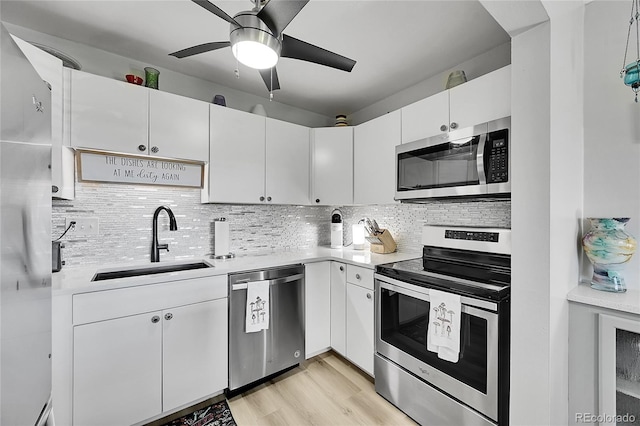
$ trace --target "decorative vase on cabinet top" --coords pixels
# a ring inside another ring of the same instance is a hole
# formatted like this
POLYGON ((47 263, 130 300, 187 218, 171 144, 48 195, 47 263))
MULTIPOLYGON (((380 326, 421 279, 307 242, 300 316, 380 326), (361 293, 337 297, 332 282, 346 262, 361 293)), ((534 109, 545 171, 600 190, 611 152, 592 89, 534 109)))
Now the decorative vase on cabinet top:
POLYGON ((624 228, 630 218, 589 218, 592 229, 584 235, 582 242, 585 253, 591 262, 594 270, 591 285, 593 289, 615 292, 626 292, 626 286, 622 271, 637 249, 637 243, 634 237, 627 233, 624 228))

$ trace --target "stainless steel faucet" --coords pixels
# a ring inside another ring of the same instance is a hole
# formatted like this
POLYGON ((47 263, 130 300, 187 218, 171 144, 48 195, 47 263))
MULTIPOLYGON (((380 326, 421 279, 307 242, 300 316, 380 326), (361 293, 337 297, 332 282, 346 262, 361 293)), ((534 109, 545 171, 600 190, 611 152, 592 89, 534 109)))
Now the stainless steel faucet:
POLYGON ((178 229, 176 220, 174 215, 170 208, 165 206, 160 206, 154 212, 152 225, 153 227, 152 233, 153 233, 152 241, 151 254, 151 262, 160 262, 160 251, 161 249, 169 251, 168 244, 158 244, 158 232, 157 228, 158 222, 158 217, 161 210, 165 210, 169 216, 170 226, 170 231, 175 231, 178 229))

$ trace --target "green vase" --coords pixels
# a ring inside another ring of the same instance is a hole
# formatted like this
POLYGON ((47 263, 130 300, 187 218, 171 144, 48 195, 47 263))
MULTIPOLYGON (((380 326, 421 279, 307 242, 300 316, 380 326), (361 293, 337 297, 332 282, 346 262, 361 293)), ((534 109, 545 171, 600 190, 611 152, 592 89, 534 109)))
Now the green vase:
POLYGON ((149 88, 156 89, 158 89, 158 85, 159 73, 160 73, 157 69, 150 67, 146 67, 144 68, 145 74, 145 86, 149 88))

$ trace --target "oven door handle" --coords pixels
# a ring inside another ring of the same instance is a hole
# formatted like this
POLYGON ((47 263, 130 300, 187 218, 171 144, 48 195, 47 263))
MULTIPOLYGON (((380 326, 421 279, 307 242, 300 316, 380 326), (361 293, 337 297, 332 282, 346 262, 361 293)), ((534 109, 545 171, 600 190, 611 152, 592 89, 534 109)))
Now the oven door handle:
MULTIPOLYGON (((387 277, 379 276, 376 274, 376 280, 379 284, 380 288, 384 288, 388 290, 397 292, 418 299, 425 301, 430 302, 429 292, 431 289, 427 287, 421 287, 417 286, 387 277)), ((496 303, 464 296, 460 296, 462 307, 461 305, 462 312, 472 315, 484 317, 486 315, 476 315, 477 309, 474 308, 486 309, 497 313, 497 305, 496 303)))

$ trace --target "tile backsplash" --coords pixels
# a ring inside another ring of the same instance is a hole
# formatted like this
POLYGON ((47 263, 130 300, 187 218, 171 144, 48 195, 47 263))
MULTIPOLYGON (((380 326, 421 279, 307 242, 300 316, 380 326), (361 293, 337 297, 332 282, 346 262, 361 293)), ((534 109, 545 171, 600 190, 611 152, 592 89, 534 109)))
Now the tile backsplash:
MULTIPOLYGON (((167 214, 160 212, 158 233, 160 242, 169 244, 170 252, 161 252, 161 259, 177 260, 201 257, 213 252, 212 232, 214 219, 225 216, 230 225, 230 250, 237 255, 262 253, 277 250, 298 249, 330 244, 330 217, 333 207, 256 205, 200 204, 200 189, 154 186, 76 182, 76 200, 53 200, 52 219, 52 238, 58 238, 64 231, 67 218, 98 217, 100 233, 96 236, 75 236, 71 230, 64 238, 63 258, 69 268, 100 264, 110 264, 137 261, 149 261, 152 235, 152 215, 160 204, 170 207, 177 219, 178 231, 169 231, 167 214)), ((417 251, 421 249, 420 230, 423 224, 442 224, 478 226, 510 227, 510 201, 461 202, 461 201, 432 201, 425 204, 404 204, 339 207, 343 214, 345 244, 351 244, 351 225, 363 217, 375 218, 381 227, 389 229, 402 251, 417 251)))

